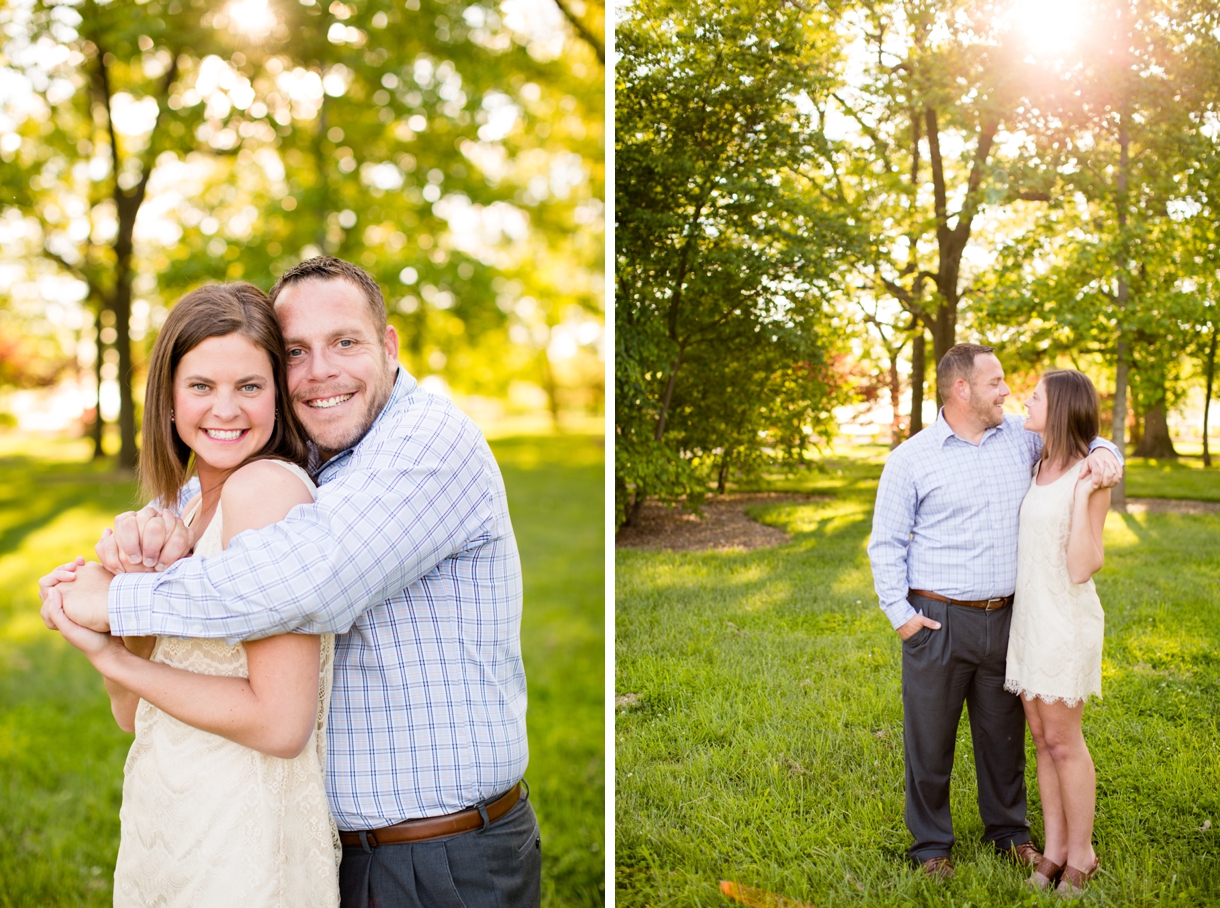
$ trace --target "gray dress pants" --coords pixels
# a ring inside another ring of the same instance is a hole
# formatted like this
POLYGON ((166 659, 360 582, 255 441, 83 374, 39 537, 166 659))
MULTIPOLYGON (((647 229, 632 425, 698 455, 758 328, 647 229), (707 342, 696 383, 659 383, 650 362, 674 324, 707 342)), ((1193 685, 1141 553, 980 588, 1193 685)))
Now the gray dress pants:
POLYGON ((963 703, 967 703, 977 774, 979 811, 985 827, 984 837, 1002 851, 1031 840, 1026 814, 1025 767, 1025 718, 1019 697, 1003 690, 1012 606, 990 611, 948 604, 910 594, 909 601, 916 610, 941 623, 939 631, 924 627, 903 644, 902 683, 906 795, 904 819, 915 840, 908 853, 917 861, 948 855, 954 842, 949 795, 955 744, 963 703))
POLYGON ((525 795, 509 813, 486 828, 431 841, 380 846, 368 850, 357 847, 344 847, 340 870, 341 908, 538 908, 541 895, 541 848, 539 827, 529 799, 525 795))

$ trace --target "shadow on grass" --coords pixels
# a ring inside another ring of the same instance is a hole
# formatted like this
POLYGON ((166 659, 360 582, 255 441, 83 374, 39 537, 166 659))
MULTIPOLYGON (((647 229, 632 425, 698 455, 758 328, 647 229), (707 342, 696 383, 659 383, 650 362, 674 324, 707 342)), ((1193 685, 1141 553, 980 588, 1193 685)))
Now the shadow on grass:
MULTIPOLYGON (((107 464, 64 463, 55 447, 46 458, 26 455, 0 457, 0 706, 0 843, 0 906, 108 905, 117 840, 123 764, 131 739, 114 725, 101 681, 82 656, 40 626, 35 582, 39 575, 77 552, 88 553, 107 517, 132 506, 132 483, 117 481, 107 464)), ((530 786, 543 837, 543 906, 596 906, 604 903, 604 646, 603 443, 589 435, 502 439, 491 444, 503 471, 522 561, 525 603, 521 634, 529 694, 530 786)))
MULTIPOLYGON (((872 490, 834 488, 835 501, 759 507, 757 517, 794 535, 783 547, 746 553, 617 552, 616 582, 616 694, 631 695, 616 715, 617 896, 619 905, 723 904, 716 881, 729 878, 818 905, 1048 904, 1054 899, 1024 892, 1019 870, 989 854, 975 804, 974 761, 965 719, 959 731, 952 790, 958 878, 946 888, 928 885, 905 863, 899 643, 876 604, 866 553, 872 490)), ((1096 843, 1105 872, 1089 900, 1106 905, 1208 905, 1220 886, 1216 824, 1220 824, 1220 691, 1215 654, 1220 648, 1220 519, 1180 515, 1111 516, 1106 534, 1116 542, 1097 581, 1107 616, 1105 699, 1085 709, 1085 730, 1099 774, 1096 843)), ((1030 815, 1036 839, 1042 836, 1031 745, 1027 744, 1030 815)))

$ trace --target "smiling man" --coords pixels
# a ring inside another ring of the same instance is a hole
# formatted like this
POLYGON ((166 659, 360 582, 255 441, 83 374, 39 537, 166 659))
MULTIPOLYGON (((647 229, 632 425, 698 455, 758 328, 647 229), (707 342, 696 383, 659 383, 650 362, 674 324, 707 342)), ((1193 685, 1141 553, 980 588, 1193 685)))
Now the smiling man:
MULTIPOLYGON (((1036 867, 1041 857, 1031 840, 1026 812, 1024 712, 1018 697, 1003 690, 1016 570, 1019 510, 1043 445, 1039 434, 1023 429, 1024 418, 1002 411, 1009 389, 993 347, 959 343, 946 352, 936 371, 943 407, 936 422, 890 453, 879 484, 868 551, 881 608, 902 640, 902 685, 905 773, 905 821, 915 840, 908 853, 930 877, 943 879, 953 875, 950 852, 954 839, 949 803, 949 783, 963 703, 968 704, 978 783, 978 805, 987 842, 1022 863, 1036 867)), ((1097 438, 1082 474, 1096 470, 1104 487, 1115 486, 1122 476, 1116 447, 1097 438)))
MULTIPOLYGON (((163 572, 110 574, 97 566, 80 568, 76 581, 60 586, 69 617, 81 624, 122 635, 254 639, 290 631, 338 634, 328 733, 326 787, 345 849, 339 875, 343 906, 537 906, 540 899, 540 837, 522 777, 527 764, 526 693, 519 638, 522 601, 520 565, 500 472, 479 429, 449 401, 425 392, 396 362, 398 342, 377 283, 360 268, 333 258, 314 258, 287 272, 270 292, 286 341, 291 399, 316 448, 317 502, 295 508, 283 522, 236 537, 222 555, 179 560, 163 572)), ((104 564, 120 569, 120 546, 131 563, 164 564, 188 548, 189 533, 175 523, 165 539, 161 521, 146 512, 116 520, 116 533, 98 546, 104 564)))

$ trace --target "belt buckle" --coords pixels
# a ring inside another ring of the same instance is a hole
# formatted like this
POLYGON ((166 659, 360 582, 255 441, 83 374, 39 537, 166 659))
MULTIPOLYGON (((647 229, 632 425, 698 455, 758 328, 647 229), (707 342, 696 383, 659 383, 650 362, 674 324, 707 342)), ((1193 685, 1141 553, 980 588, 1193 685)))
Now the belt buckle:
POLYGON ((986 600, 985 611, 997 610, 1001 605, 997 604, 993 609, 992 603, 1003 603, 1006 597, 997 597, 986 600))

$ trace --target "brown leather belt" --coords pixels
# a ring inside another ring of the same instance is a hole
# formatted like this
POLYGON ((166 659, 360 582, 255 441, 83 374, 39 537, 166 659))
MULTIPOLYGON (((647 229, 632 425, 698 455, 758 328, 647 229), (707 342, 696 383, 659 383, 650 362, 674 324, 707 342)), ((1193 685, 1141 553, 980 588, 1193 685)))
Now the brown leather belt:
POLYGON ((340 840, 344 846, 362 848, 367 844, 370 849, 378 846, 423 841, 450 836, 478 829, 495 822, 508 813, 517 803, 521 796, 522 783, 519 782, 503 795, 481 808, 471 808, 444 816, 409 820, 390 826, 362 832, 340 832, 340 840))
POLYGON ((910 593, 921 597, 949 604, 981 609, 987 611, 1001 609, 1011 604, 1014 597, 1011 595, 984 600, 966 600, 952 599, 937 593, 923 590, 909 589, 910 593))

